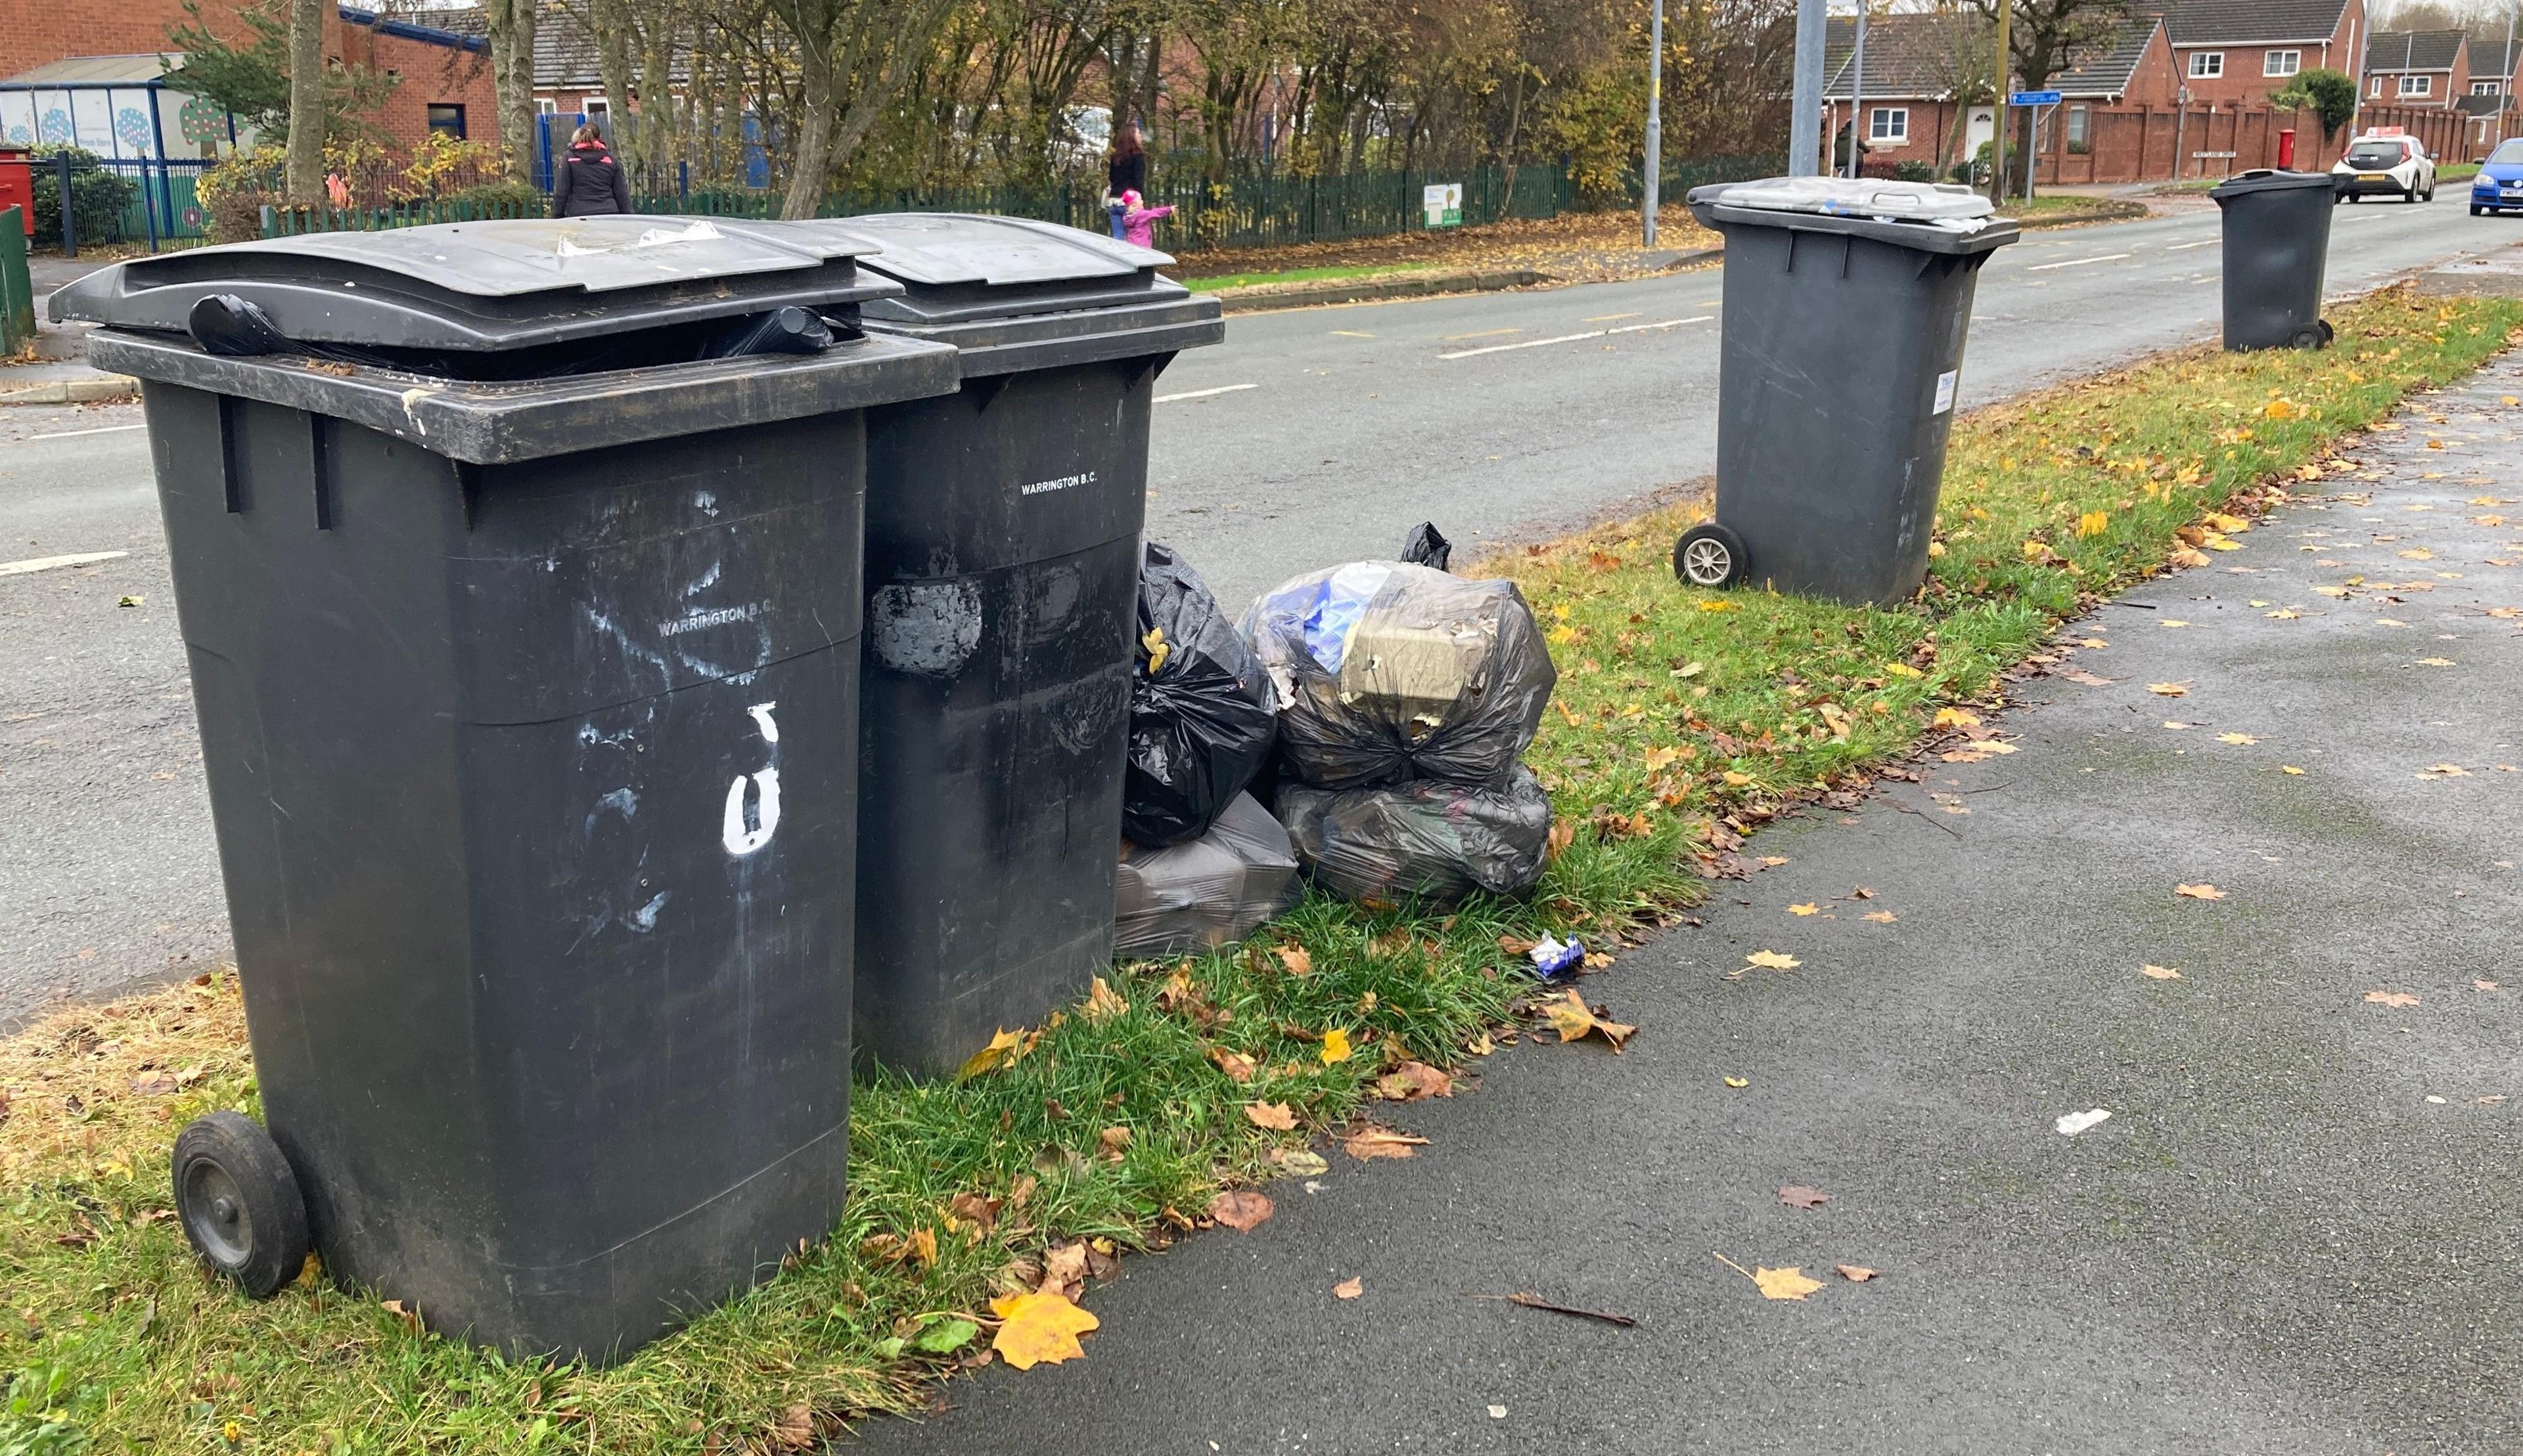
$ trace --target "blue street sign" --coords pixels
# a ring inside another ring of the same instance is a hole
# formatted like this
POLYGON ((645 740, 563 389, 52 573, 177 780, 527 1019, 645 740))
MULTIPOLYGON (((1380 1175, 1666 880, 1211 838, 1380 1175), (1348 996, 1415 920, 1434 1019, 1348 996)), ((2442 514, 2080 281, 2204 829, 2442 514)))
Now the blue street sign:
POLYGON ((2064 92, 2057 90, 2022 91, 2011 93, 2008 104, 2019 107, 2060 104, 2064 98, 2064 92))

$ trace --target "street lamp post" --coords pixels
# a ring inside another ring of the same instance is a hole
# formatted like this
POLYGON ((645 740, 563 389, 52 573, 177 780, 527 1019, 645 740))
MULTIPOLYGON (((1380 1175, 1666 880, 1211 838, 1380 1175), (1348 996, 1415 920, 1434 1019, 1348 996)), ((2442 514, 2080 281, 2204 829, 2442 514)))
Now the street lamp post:
POLYGON ((1787 173, 1792 176, 1816 175, 1825 169, 1821 164, 1821 113, 1828 0, 1798 0, 1793 67, 1792 109, 1787 173))
POLYGON ((1656 245, 1660 193, 1660 101, 1662 61, 1663 0, 1653 0, 1651 24, 1650 71, 1644 141, 1644 178, 1642 208, 1642 246, 1652 248, 1656 245))
POLYGON ((2003 203, 2007 140, 2011 112, 2008 103, 2011 67, 2010 34, 2012 0, 1998 0, 1995 53, 1993 60, 1993 97, 1992 163, 1989 183, 1989 195, 1993 206, 2003 203))

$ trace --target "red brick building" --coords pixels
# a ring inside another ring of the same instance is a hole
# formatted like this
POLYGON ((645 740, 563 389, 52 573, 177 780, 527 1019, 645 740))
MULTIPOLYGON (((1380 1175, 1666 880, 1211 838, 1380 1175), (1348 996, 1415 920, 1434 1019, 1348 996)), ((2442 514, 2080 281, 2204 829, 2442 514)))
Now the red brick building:
POLYGON ((2374 31, 2366 49, 2362 97, 2365 104, 2427 109, 2454 109, 2456 98, 2468 94, 2471 77, 2467 35, 2461 30, 2374 31))
POLYGON ((2523 83, 2523 33, 2509 37, 2501 27, 2494 34, 2471 33, 2466 43, 2471 74, 2465 95, 2457 99, 2457 106, 2471 118, 2469 138, 2473 156, 2484 156, 2502 140, 2523 134, 2523 113, 2517 110, 2518 83, 2523 83))
POLYGON ((2269 95, 2286 88, 2303 70, 2328 69, 2356 78, 2361 45, 2368 27, 2364 0, 2184 0, 2165 16, 2178 84, 2187 88, 2186 100, 2193 105, 2225 109, 2265 105, 2269 95))
MULTIPOLYGON (((497 111, 484 43, 475 37, 344 4, 326 14, 324 43, 327 56, 350 65, 372 67, 401 78, 393 94, 371 119, 399 143, 408 145, 434 129, 485 141, 498 140, 497 111)), ((29 71, 59 74, 62 63, 80 59, 127 62, 118 71, 155 70, 156 57, 175 58, 168 27, 187 19, 179 0, 0 0, 7 19, 0 25, 0 84, 29 71)), ((74 97, 67 90, 31 103, 35 140, 72 140, 98 151, 74 97), (69 134, 54 136, 45 123, 56 112, 69 134)), ((223 39, 242 44, 252 36, 238 16, 246 0, 201 0, 202 23, 223 39)), ((201 145, 184 142, 175 128, 162 128, 168 156, 199 156, 201 145)), ((108 155, 129 155, 109 145, 108 155)))

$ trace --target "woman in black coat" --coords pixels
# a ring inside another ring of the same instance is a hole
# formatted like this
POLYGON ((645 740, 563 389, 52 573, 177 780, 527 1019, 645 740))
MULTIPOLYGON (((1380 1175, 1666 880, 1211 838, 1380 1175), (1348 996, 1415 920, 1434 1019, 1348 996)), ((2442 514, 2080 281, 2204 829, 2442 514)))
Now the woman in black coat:
POLYGON ((632 212, 633 207, 626 174, 593 122, 577 126, 571 145, 555 166, 552 196, 552 216, 562 217, 632 212))

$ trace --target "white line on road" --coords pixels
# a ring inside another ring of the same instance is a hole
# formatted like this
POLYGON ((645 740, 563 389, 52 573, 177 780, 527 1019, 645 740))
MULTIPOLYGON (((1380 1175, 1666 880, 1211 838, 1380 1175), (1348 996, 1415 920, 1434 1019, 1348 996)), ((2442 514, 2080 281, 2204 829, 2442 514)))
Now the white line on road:
POLYGON ((2213 245, 2222 240, 2219 238, 2212 238, 2194 242, 2168 246, 2165 251, 2181 251, 2213 245))
POLYGON ((1698 315, 1649 323, 1585 331, 1541 339, 1445 352, 1438 355, 1440 360, 1452 360, 1508 351, 1554 345, 1623 334, 1675 327, 1683 324, 1709 321, 1714 315, 1698 315))
POLYGON ((0 577, 20 575, 57 568, 81 565, 126 557, 127 551, 113 551, 68 554, 0 563, 0 577))
POLYGON ((61 439, 145 429, 145 424, 128 425, 40 434, 24 437, 27 441, 61 439))
POLYGON ((1213 397, 1237 392, 1257 389, 1259 384, 1244 383, 1156 397, 1151 402, 1165 402, 1213 397))
POLYGON ((2025 270, 2030 271, 2039 271, 2076 266, 2105 261, 2125 259, 2133 256, 2127 253, 2083 258, 2034 265, 2025 270))

